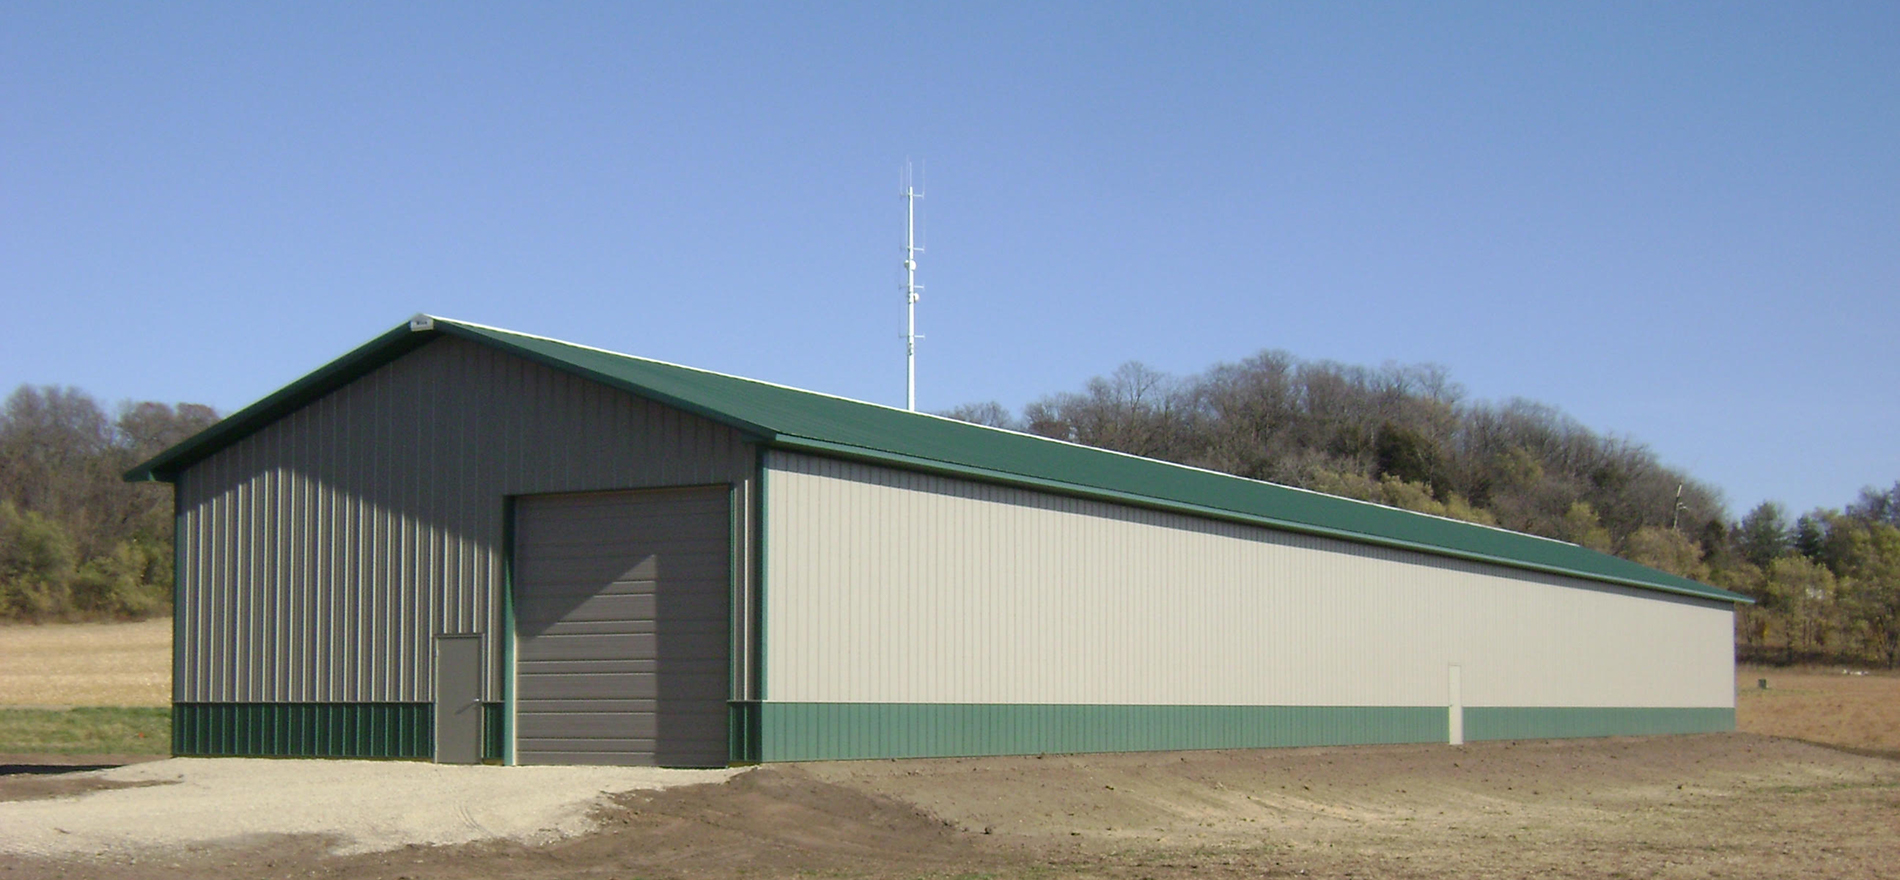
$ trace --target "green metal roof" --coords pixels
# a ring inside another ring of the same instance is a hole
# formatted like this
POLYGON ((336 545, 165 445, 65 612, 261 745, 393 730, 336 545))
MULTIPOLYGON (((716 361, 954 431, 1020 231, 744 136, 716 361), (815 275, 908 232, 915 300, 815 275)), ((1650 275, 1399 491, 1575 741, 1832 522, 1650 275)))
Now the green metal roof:
POLYGON ((726 424, 768 446, 862 460, 1124 502, 1301 532, 1722 601, 1749 602, 1747 597, 1564 542, 1381 506, 1159 461, 701 370, 464 322, 419 316, 418 324, 400 326, 126 473, 126 479, 172 481, 185 468, 336 388, 442 335, 480 343, 726 424))

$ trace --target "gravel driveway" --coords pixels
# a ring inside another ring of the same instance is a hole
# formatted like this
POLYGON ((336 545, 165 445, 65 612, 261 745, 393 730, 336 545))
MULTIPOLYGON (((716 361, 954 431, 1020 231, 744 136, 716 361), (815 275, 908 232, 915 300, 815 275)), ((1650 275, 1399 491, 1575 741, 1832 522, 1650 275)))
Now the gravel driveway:
POLYGON ((408 844, 450 844, 497 838, 541 842, 591 831, 590 811, 607 793, 721 782, 743 770, 683 770, 650 768, 460 766, 401 761, 298 760, 177 758, 73 775, 129 786, 50 799, 0 802, 0 852, 47 856, 101 854, 174 849, 274 835, 314 834, 333 838, 337 854, 392 850, 408 844))

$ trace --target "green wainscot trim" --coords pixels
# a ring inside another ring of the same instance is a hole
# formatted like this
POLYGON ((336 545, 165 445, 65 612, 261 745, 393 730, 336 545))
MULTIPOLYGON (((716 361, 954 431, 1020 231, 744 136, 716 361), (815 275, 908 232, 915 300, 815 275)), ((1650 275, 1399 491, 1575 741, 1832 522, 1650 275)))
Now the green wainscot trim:
POLYGON ((1734 708, 1570 707, 1465 707, 1464 712, 1464 732, 1467 740, 1533 739, 1730 732, 1736 728, 1734 708))
POLYGON ((173 754, 183 756, 315 757, 432 759, 434 754, 432 703, 177 703, 173 705, 173 754))
POLYGON ((757 705, 759 740, 758 760, 767 762, 815 760, 1213 749, 1447 741, 1450 732, 1446 707, 1208 706, 1004 704, 806 703, 765 702, 757 705))

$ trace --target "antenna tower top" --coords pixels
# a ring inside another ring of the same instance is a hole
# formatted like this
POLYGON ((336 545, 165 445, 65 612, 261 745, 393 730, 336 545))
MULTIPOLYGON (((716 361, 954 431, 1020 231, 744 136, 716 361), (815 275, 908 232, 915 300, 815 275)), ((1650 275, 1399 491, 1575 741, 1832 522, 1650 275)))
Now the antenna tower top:
POLYGON ((911 164, 907 161, 904 169, 902 197, 906 200, 907 224, 904 263, 905 279, 904 288, 907 305, 907 330, 905 336, 907 355, 907 382, 906 405, 909 411, 916 411, 916 374, 915 365, 916 341, 924 337, 916 333, 916 304, 920 300, 923 287, 916 283, 916 255, 924 251, 916 242, 916 200, 924 196, 922 189, 913 184, 911 164))

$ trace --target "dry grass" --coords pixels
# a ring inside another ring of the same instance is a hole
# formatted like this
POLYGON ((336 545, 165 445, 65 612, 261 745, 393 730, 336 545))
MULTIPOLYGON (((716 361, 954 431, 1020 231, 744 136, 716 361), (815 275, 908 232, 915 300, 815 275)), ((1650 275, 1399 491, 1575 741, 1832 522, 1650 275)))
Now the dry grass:
POLYGON ((1746 666, 1738 668, 1737 727, 1742 731, 1900 755, 1900 674, 1885 672, 1859 674, 1845 673, 1838 667, 1801 667, 1781 668, 1746 666), (1768 680, 1767 690, 1758 687, 1761 679, 1768 680))
POLYGON ((170 660, 172 624, 167 618, 131 623, 0 625, 0 706, 70 707, 79 706, 167 706, 170 702, 170 660))

